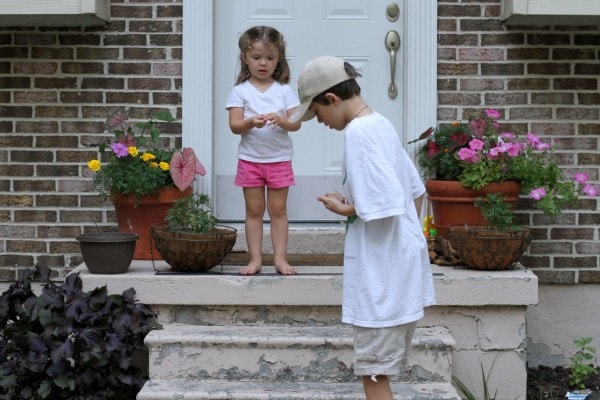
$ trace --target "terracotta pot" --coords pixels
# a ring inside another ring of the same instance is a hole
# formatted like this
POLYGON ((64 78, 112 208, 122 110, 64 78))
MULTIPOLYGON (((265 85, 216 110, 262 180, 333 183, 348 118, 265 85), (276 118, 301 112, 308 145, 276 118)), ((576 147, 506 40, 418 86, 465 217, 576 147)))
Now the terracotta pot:
POLYGON ((83 260, 91 274, 119 274, 127 272, 131 264, 134 252, 139 235, 134 233, 114 232, 99 232, 79 235, 75 238, 80 244, 83 260))
POLYGON ((484 197, 490 193, 501 193, 507 196, 507 201, 515 205, 518 200, 521 187, 520 182, 514 181, 510 181, 493 183, 481 189, 477 190, 464 187, 459 181, 427 180, 425 183, 428 198, 432 206, 433 216, 433 222, 437 231, 438 236, 444 236, 448 231, 448 227, 454 225, 466 224, 471 225, 484 225, 490 223, 483 218, 480 208, 474 206, 475 199, 480 196, 484 197))
POLYGON ((139 233, 139 240, 135 249, 133 258, 140 260, 160 260, 161 256, 157 249, 151 244, 151 230, 153 225, 164 222, 165 218, 167 212, 175 201, 185 196, 191 195, 193 191, 191 187, 182 192, 176 188, 168 188, 159 190, 156 195, 149 195, 140 197, 137 206, 133 195, 120 195, 116 194, 111 197, 115 208, 119 232, 139 233))
POLYGON ((215 226, 215 232, 205 233, 177 232, 169 231, 166 224, 157 224, 152 229, 152 237, 156 247, 165 261, 176 271, 189 272, 204 272, 220 264, 233 247, 236 241, 238 231, 234 228, 225 226, 215 226))
POLYGON ((464 263, 471 269, 484 270, 503 270, 513 267, 528 247, 531 241, 531 236, 529 228, 521 227, 517 230, 495 230, 487 228, 484 226, 469 226, 462 225, 449 227, 447 238, 454 249, 464 263))

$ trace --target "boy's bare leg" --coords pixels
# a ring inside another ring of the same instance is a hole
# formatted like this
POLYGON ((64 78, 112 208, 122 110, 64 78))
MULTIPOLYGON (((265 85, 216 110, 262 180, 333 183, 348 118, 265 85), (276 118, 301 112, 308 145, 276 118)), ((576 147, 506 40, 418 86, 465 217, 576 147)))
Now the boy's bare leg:
POLYGON ((271 221, 271 234, 274 253, 274 265, 277 272, 283 275, 291 275, 296 274, 296 270, 288 263, 287 258, 288 235, 289 227, 287 213, 287 202, 288 188, 283 188, 279 189, 267 189, 267 206, 271 221))
POLYGON ((391 389, 388 377, 384 375, 377 375, 376 378, 377 382, 373 381, 370 376, 363 376, 362 378, 365 395, 367 400, 393 400, 391 389))
POLYGON ((243 189, 246 207, 245 231, 248 250, 250 259, 246 267, 243 268, 238 272, 243 275, 252 275, 261 271, 262 261, 263 218, 265 209, 265 197, 264 187, 252 187, 243 189))

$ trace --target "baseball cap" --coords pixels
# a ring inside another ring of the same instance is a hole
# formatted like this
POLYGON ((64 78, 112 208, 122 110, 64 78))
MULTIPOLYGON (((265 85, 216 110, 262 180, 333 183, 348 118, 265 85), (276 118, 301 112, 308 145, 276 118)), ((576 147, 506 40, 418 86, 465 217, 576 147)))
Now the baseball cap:
POLYGON ((290 118, 290 122, 305 121, 312 119, 315 115, 309 108, 315 96, 338 84, 347 80, 352 79, 346 72, 344 66, 344 60, 340 58, 332 56, 322 56, 311 60, 305 66, 298 79, 298 88, 300 104, 290 118))

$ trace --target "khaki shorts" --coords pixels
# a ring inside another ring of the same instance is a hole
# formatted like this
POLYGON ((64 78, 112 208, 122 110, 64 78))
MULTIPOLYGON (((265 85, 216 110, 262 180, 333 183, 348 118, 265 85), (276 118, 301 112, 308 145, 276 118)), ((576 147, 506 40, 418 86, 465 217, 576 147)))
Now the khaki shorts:
POLYGON ((380 328, 376 328, 354 327, 354 374, 358 376, 381 375, 399 375, 403 366, 406 362, 411 348, 411 342, 417 325, 417 321, 410 323, 392 327, 380 328))

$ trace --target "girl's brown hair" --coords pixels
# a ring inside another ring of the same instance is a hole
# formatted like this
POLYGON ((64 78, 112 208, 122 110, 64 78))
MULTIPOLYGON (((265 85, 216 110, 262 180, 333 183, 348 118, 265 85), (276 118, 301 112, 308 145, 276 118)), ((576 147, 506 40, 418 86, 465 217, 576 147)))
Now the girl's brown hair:
POLYGON ((253 44, 257 42, 261 42, 274 45, 278 51, 278 63, 272 76, 275 81, 286 84, 290 82, 290 69, 285 56, 285 42, 282 34, 274 28, 266 26, 257 26, 250 28, 241 35, 239 39, 240 58, 241 62, 241 68, 236 80, 236 85, 250 79, 250 72, 248 66, 243 60, 243 55, 252 49, 253 44))

